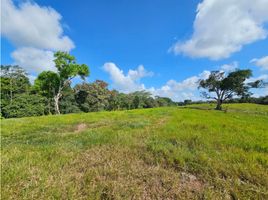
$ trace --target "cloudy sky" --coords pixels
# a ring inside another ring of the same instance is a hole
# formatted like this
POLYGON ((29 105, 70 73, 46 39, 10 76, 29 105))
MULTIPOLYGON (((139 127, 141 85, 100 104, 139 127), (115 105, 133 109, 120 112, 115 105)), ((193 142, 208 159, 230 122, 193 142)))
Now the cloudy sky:
MULTIPOLYGON (((268 81, 268 0, 164 0, 88 0, 63 1, 47 0, 1 0, 1 64, 17 64, 26 69, 32 80, 43 70, 55 70, 53 62, 53 52, 60 50, 67 51, 76 56, 78 63, 84 63, 90 66, 91 74, 87 81, 102 79, 109 83, 110 87, 125 92, 131 92, 137 90, 147 90, 155 95, 166 96, 178 101, 186 99, 200 100, 200 94, 197 88, 197 81, 202 78, 207 78, 210 70, 223 70, 227 72, 237 69, 252 69, 254 74, 253 80, 260 78, 268 81)), ((254 91, 255 96, 268 95, 268 88, 254 91)))

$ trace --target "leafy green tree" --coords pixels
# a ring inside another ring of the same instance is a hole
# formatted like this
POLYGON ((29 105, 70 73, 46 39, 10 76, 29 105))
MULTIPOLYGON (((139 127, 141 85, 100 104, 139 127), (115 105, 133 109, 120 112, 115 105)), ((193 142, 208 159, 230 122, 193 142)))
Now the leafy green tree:
POLYGON ((137 91, 135 92, 134 92, 130 94, 129 95, 133 97, 132 106, 133 109, 142 108, 146 107, 145 104, 146 99, 150 98, 151 96, 150 92, 144 91, 137 91))
POLYGON ((47 109, 48 109, 47 113, 50 114, 54 113, 55 111, 54 107, 53 109, 54 104, 53 99, 55 96, 57 92, 57 88, 59 87, 60 81, 58 74, 54 73, 56 72, 48 71, 43 71, 43 72, 39 74, 37 78, 35 80, 33 88, 36 92, 47 98, 47 109))
POLYGON ((133 100, 133 96, 131 94, 127 94, 121 93, 119 94, 120 108, 123 109, 127 109, 127 110, 131 109, 132 104, 133 100))
POLYGON ((155 100, 159 107, 163 107, 176 105, 177 104, 170 99, 171 98, 165 97, 156 96, 155 100))
POLYGON ((78 113, 82 111, 80 110, 77 102, 76 101, 74 89, 69 86, 70 87, 66 87, 62 92, 62 97, 59 103, 59 108, 60 106, 61 113, 65 114, 70 113, 78 113))
POLYGON ((95 82, 89 84, 87 83, 80 84, 75 86, 76 96, 77 101, 81 109, 85 112, 99 111, 103 110, 108 109, 109 105, 110 92, 107 87, 109 85, 105 82, 100 80, 96 80, 95 82))
POLYGON ((3 117, 8 118, 20 117, 37 116, 44 115, 45 109, 45 100, 42 96, 34 94, 35 95, 30 95, 26 93, 22 93, 24 94, 16 94, 13 98, 13 99, 12 103, 2 108, 2 113, 3 117))
POLYGON ((1 78, 0 80, 1 84, 1 101, 5 101, 8 103, 12 103, 15 94, 21 94, 28 91, 30 87, 30 82, 26 72, 22 68, 18 66, 6 65, 7 66, 1 65, 1 70, 0 74, 1 78))
MULTIPOLYGON (((0 104, 1 112, 3 112, 4 108, 9 105, 12 104, 16 95, 25 93, 29 91, 30 87, 30 82, 25 71, 21 67, 17 66, 7 65, 1 65, 0 79, 1 95, 1 99, 0 104)), ((4 117, 3 113, 2 114, 4 117)))
POLYGON ((261 83, 263 83, 259 80, 251 83, 245 83, 245 80, 252 76, 252 71, 250 70, 237 70, 235 71, 230 73, 226 75, 224 72, 220 71, 212 71, 208 79, 202 80, 199 83, 199 88, 203 88, 208 90, 208 92, 202 92, 202 95, 208 99, 215 99, 217 102, 216 110, 221 110, 222 108, 222 103, 227 100, 232 98, 234 96, 241 96, 243 97, 248 96, 251 94, 249 91, 250 88, 255 88, 260 87, 261 83), (208 93, 213 93, 216 95, 212 96, 208 93))
POLYGON ((193 101, 189 99, 185 99, 187 100, 184 100, 184 105, 190 105, 192 102, 193 101))
POLYGON ((157 103, 154 98, 150 97, 149 97, 145 99, 144 104, 144 108, 150 108, 157 107, 157 103))
POLYGON ((107 109, 111 111, 112 110, 117 110, 121 109, 120 102, 121 104, 120 93, 118 91, 114 90, 110 91, 109 92, 108 105, 107 109))
POLYGON ((89 73, 89 69, 87 65, 83 64, 80 65, 76 63, 76 61, 75 57, 66 52, 63 52, 59 51, 54 54, 55 60, 54 60, 56 68, 57 68, 57 72, 48 71, 46 72, 41 73, 41 76, 37 78, 36 82, 36 86, 42 89, 48 96, 49 98, 53 93, 54 105, 56 114, 60 114, 59 100, 62 98, 62 94, 64 89, 70 85, 71 81, 74 77, 78 76, 84 80, 87 75, 88 77, 89 73))

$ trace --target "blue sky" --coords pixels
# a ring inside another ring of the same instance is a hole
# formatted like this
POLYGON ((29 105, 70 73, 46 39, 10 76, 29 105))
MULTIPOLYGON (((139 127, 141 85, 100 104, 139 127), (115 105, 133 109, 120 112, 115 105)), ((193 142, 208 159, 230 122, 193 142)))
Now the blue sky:
MULTIPOLYGON (((268 14, 267 10, 268 1, 257 0, 256 2, 241 0, 206 0, 202 1, 192 0, 140 0, 132 1, 122 0, 56 1, 51 0, 19 1, 3 0, 1 14, 2 23, 1 40, 1 64, 8 64, 16 63, 24 67, 31 75, 32 80, 41 70, 53 70, 52 53, 57 50, 69 51, 76 56, 78 63, 84 63, 90 66, 91 75, 88 80, 102 79, 109 83, 111 87, 126 92, 145 89, 156 95, 167 96, 175 100, 194 99, 199 99, 200 95, 196 88, 196 81, 209 75, 208 71, 223 69, 227 72, 236 68, 249 68, 253 70, 254 78, 268 79, 268 49, 267 30, 268 14)), ((254 95, 268 95, 267 89, 257 90, 254 95)))

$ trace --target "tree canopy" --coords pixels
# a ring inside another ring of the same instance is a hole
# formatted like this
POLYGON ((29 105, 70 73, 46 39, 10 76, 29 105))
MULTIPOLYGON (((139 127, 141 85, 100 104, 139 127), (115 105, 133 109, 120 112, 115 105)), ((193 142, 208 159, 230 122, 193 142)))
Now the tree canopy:
POLYGON ((234 96, 238 96, 245 97, 250 96, 251 93, 250 93, 249 89, 254 87, 255 88, 259 87, 262 81, 258 80, 254 82, 246 83, 246 79, 249 79, 252 75, 252 71, 248 69, 246 70, 237 70, 228 74, 222 71, 212 71, 208 78, 200 81, 199 84, 199 88, 203 88, 208 90, 208 92, 204 91, 203 90, 202 95, 208 99, 215 99, 217 102, 216 110, 221 110, 222 108, 222 103, 227 100, 233 98, 234 96), (215 93, 212 95, 208 93, 210 93, 215 93))
POLYGON ((60 114, 60 112, 59 101, 62 96, 62 91, 67 87, 68 87, 71 82, 72 79, 77 76, 84 80, 86 78, 85 77, 89 76, 89 69, 87 65, 83 64, 77 64, 76 61, 75 57, 66 52, 63 52, 59 51, 54 54, 55 59, 54 60, 56 69, 57 67, 57 72, 47 71, 41 73, 38 77, 36 81, 36 87, 41 89, 46 93, 49 95, 53 94, 54 104, 56 114, 60 114))

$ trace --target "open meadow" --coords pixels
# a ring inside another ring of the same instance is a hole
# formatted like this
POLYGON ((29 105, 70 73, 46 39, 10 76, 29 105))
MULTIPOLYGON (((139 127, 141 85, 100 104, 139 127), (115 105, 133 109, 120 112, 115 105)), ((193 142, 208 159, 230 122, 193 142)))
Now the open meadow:
POLYGON ((170 107, 122 111, 87 113, 8 119, 1 120, 1 183, 2 190, 1 199, 268 199, 268 106, 249 104, 225 104, 225 111, 212 110, 215 105, 196 105, 182 107, 170 107))

